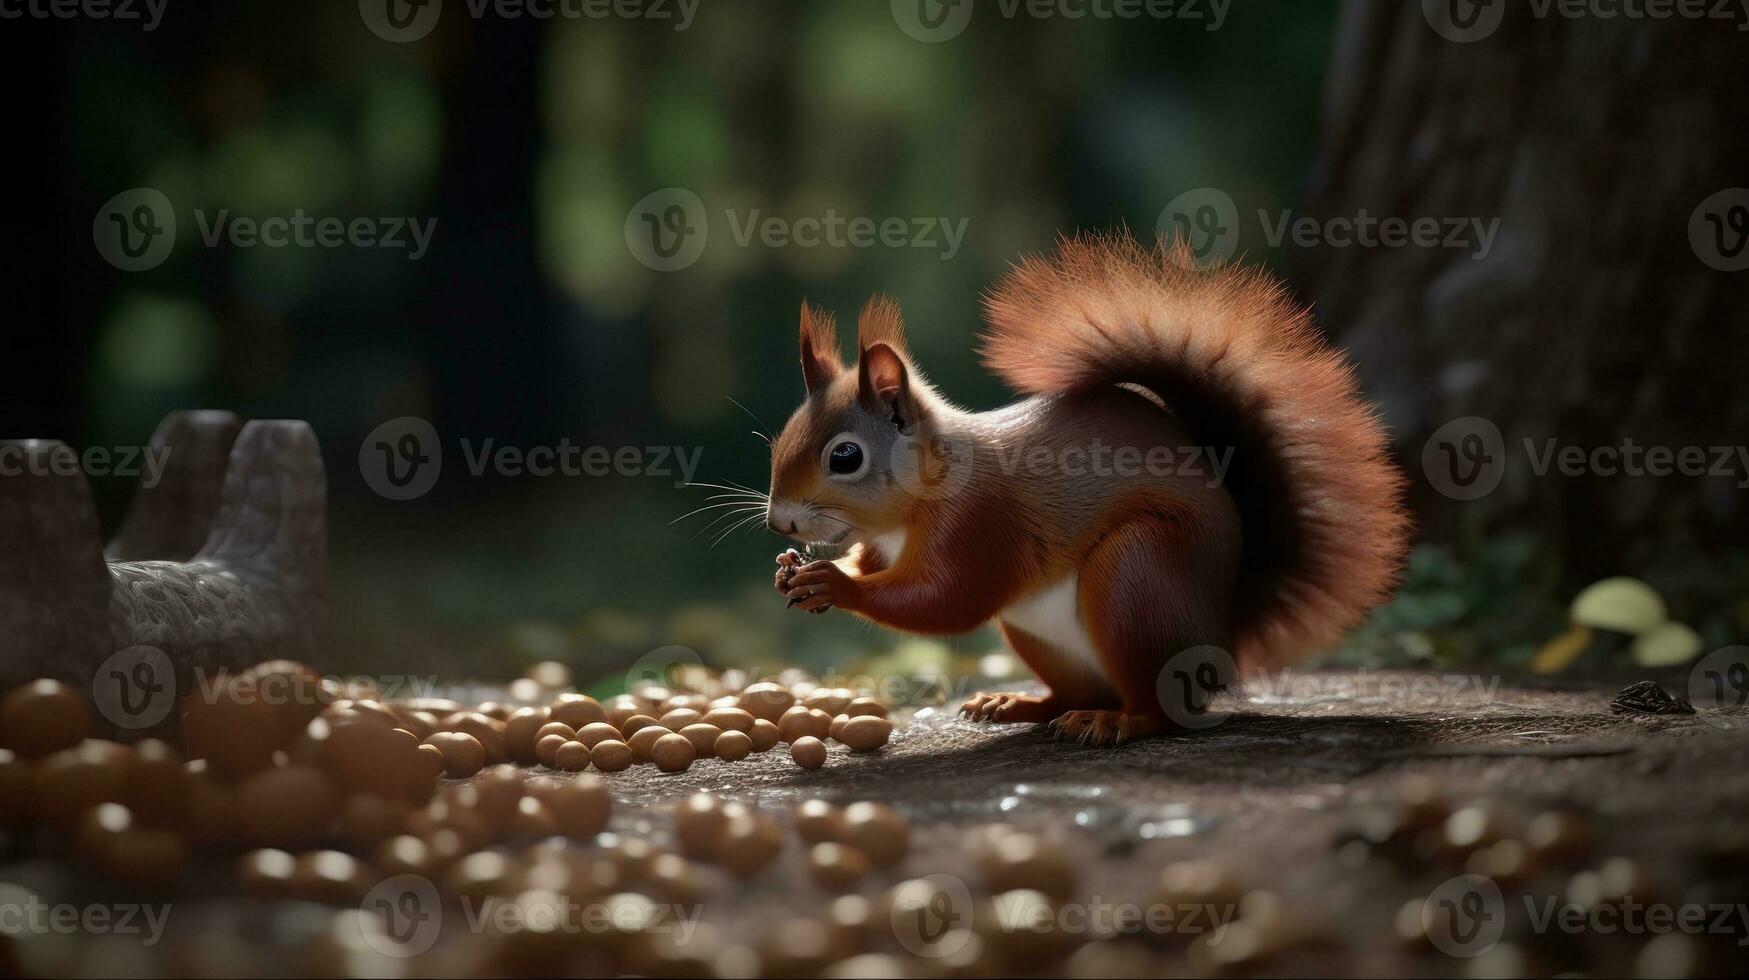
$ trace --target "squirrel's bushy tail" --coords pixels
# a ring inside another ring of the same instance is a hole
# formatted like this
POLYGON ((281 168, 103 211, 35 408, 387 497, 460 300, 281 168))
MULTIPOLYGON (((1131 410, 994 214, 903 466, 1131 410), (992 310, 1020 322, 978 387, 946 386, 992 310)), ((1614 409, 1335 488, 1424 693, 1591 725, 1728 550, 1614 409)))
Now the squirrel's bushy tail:
POLYGON ((1188 253, 1146 248, 1127 235, 1067 239, 1053 258, 1028 258, 1011 270, 986 301, 985 361, 991 369, 1025 393, 1065 392, 1123 383, 1142 385, 1162 397, 1198 441, 1211 448, 1234 450, 1225 485, 1239 507, 1244 529, 1243 556, 1235 600, 1236 658, 1246 672, 1268 669, 1332 641, 1389 594, 1401 565, 1408 532, 1400 473, 1388 457, 1388 437, 1340 352, 1325 342, 1307 314, 1264 272, 1234 267, 1196 269, 1188 253))

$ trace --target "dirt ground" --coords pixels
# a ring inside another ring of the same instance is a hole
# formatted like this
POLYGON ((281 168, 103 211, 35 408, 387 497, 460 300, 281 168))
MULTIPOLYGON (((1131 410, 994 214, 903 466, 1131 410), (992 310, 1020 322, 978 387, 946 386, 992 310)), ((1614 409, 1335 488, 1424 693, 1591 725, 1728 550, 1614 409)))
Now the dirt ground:
MULTIPOLYGON (((1307 673, 1292 687, 1218 701, 1208 728, 1102 749, 1060 741, 1033 727, 970 724, 944 709, 919 710, 880 753, 854 755, 834 743, 824 769, 801 771, 781 749, 731 764, 709 759, 671 776, 643 766, 605 777, 617 805, 610 831, 671 844, 668 804, 704 790, 780 816, 802 799, 889 801, 912 822, 911 854, 896 868, 874 873, 856 889, 872 896, 903 879, 945 874, 974 896, 985 892, 972 845, 979 828, 995 823, 1042 835, 1067 849, 1080 874, 1045 939, 978 924, 996 960, 914 957, 888 938, 869 947, 901 958, 858 965, 928 975, 1016 969, 1047 975, 1324 974, 1359 975, 1731 975, 1749 972, 1749 817, 1749 711, 1704 707, 1686 716, 1611 712, 1619 680, 1569 682, 1560 690, 1492 676, 1307 673), (1162 868, 1183 861, 1218 861, 1254 896, 1210 901, 1195 915, 1196 897, 1160 891, 1162 868), (1567 832, 1550 843, 1474 856, 1478 844, 1536 839, 1532 819, 1548 810, 1571 813, 1567 832), (1125 930, 1123 915, 1153 907, 1177 908, 1173 923, 1125 930), (1443 800, 1401 800, 1410 775, 1429 776, 1443 800), (1238 916, 1223 932, 1206 927, 1238 916)), ((184 877, 173 894, 119 895, 21 841, 10 841, 0 877, 58 902, 157 901, 172 908, 162 942, 145 948, 138 937, 10 933, 12 970, 30 973, 146 976, 206 971, 283 975, 334 967, 335 960, 310 953, 335 911, 318 906, 242 898, 220 860, 184 877)), ((707 868, 702 918, 720 934, 749 944, 787 918, 820 916, 833 895, 808 879, 794 836, 772 868, 744 883, 707 868)), ((463 964, 366 956, 344 962, 363 972, 426 975, 463 964)))

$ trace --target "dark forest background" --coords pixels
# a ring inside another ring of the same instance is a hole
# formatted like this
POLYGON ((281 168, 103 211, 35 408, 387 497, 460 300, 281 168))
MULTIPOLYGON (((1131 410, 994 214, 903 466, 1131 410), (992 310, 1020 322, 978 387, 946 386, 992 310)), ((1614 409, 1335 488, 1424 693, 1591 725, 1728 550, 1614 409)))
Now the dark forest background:
MULTIPOLYGON (((1203 187, 1230 195, 1241 219, 1239 259, 1269 265, 1352 353, 1395 434, 1423 533, 1403 595, 1338 656, 1359 663, 1521 661, 1562 627, 1572 593, 1604 575, 1643 577, 1714 647, 1749 634, 1743 470, 1724 477, 1535 474, 1521 444, 1736 447, 1748 440, 1749 272, 1721 271, 1689 235, 1703 201, 1749 182, 1749 42, 1734 21, 1541 16, 1513 3, 1492 35, 1464 44, 1443 37, 1419 2, 1233 2, 1223 18, 1010 18, 980 2, 962 35, 931 44, 907 35, 887 2, 704 2, 685 31, 656 18, 475 18, 453 0, 428 38, 391 44, 366 27, 354 2, 169 3, 160 26, 20 19, 3 23, 12 175, 1 249, 8 378, 0 436, 56 436, 77 445, 142 445, 167 410, 199 406, 311 421, 323 441, 331 482, 331 669, 404 669, 410 654, 434 670, 496 675, 547 656, 606 672, 654 645, 684 643, 721 662, 845 664, 870 655, 922 661, 987 652, 992 635, 919 642, 783 610, 767 584, 778 540, 757 529, 711 545, 698 520, 668 523, 704 500, 669 477, 516 478, 468 475, 458 442, 702 448, 699 480, 765 486, 767 455, 739 401, 767 427, 779 427, 801 393, 794 358, 795 309, 802 296, 848 317, 875 290, 904 305, 914 351, 945 393, 978 408, 1007 398, 974 355, 981 292, 1015 259, 1070 231, 1125 226, 1150 237, 1169 202, 1203 187), (203 246, 192 210, 248 215, 405 216, 438 223, 429 251, 203 246), (722 211, 791 217, 825 214, 965 220, 965 242, 950 259, 935 248, 738 247, 722 211), (1271 244, 1256 212, 1276 217, 1428 216, 1500 222, 1491 250, 1271 244), (433 491, 414 501, 384 500, 361 479, 358 447, 372 428, 399 415, 427 418, 443 438, 447 467, 433 491), (119 271, 93 247, 93 216, 118 192, 145 185, 175 201, 181 233, 170 259, 148 272, 119 271), (665 273, 643 266, 626 243, 626 216, 644 196, 670 186, 693 190, 712 213, 710 244, 695 265, 665 273), (1498 490, 1477 500, 1452 499, 1428 479, 1423 452, 1443 425, 1475 416, 1492 421, 1510 461, 1498 490)), ((121 518, 130 481, 97 479, 92 490, 108 528, 121 518)))

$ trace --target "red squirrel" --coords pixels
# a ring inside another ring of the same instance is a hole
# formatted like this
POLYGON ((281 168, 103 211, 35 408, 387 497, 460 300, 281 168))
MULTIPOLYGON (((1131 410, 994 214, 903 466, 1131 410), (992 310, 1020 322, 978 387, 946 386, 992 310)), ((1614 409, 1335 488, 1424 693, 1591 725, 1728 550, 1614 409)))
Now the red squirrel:
POLYGON ((793 550, 779 557, 777 590, 802 610, 841 609, 885 626, 918 633, 955 633, 995 620, 1009 645, 1049 689, 1045 694, 979 693, 961 711, 979 721, 1050 724, 1057 734, 1102 745, 1174 728, 1160 692, 1165 663, 1182 650, 1211 647, 1226 651, 1244 674, 1269 670, 1335 639, 1390 594, 1409 536, 1400 473, 1389 458, 1386 433, 1341 354, 1322 339, 1308 314, 1263 272, 1229 266, 1199 269, 1179 246, 1144 247, 1125 234, 1066 239, 1053 257, 1024 259, 986 297, 985 364, 1027 398, 991 412, 964 411, 932 389, 906 350, 899 308, 884 296, 872 299, 858 317, 856 363, 842 363, 832 318, 802 303, 799 356, 807 396, 775 440, 766 519, 771 530, 802 542, 845 547, 841 558, 803 563, 793 550), (1198 465, 1186 465, 1189 447, 1209 447, 1198 465), (1220 479, 1209 478, 1224 451, 1228 464, 1220 479))

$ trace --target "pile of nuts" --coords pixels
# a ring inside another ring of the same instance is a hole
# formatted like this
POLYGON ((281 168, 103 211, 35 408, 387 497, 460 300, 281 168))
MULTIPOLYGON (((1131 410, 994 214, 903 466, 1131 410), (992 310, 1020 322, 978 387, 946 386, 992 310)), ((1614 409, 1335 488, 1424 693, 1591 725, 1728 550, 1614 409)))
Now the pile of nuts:
POLYGON ((862 753, 883 747, 893 730, 884 705, 846 690, 765 681, 706 694, 647 687, 602 704, 584 694, 553 692, 547 684, 569 685, 569 673, 561 664, 539 664, 511 691, 548 702, 517 707, 491 702, 470 706, 439 698, 378 701, 365 681, 344 687, 295 662, 272 660, 192 691, 180 705, 182 747, 151 738, 129 744, 97 738, 91 708, 82 693, 56 680, 37 680, 0 698, 0 825, 69 827, 74 847, 92 866, 122 879, 149 882, 174 878, 197 846, 238 845, 274 849, 287 857, 263 856, 264 867, 285 870, 294 851, 317 855, 293 862, 315 878, 344 878, 340 859, 310 849, 329 842, 363 855, 390 846, 405 856, 414 846, 398 838, 411 834, 441 856, 505 839, 595 835, 606 820, 606 792, 598 780, 530 780, 526 795, 517 765, 613 774, 639 764, 679 773, 701 758, 734 762, 786 742, 797 764, 814 769, 826 760, 825 738, 862 753), (438 777, 474 780, 438 794, 438 777))

